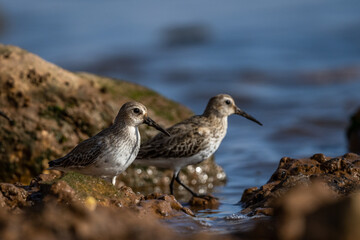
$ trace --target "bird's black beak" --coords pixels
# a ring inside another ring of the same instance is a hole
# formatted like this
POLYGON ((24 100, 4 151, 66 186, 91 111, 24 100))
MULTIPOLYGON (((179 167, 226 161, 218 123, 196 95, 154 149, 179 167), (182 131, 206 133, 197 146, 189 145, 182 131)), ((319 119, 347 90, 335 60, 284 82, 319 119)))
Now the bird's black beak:
POLYGON ((170 134, 164 129, 153 120, 151 118, 146 116, 144 119, 144 123, 148 125, 149 126, 153 127, 158 130, 162 132, 168 136, 170 136, 170 134))
POLYGON ((262 123, 261 123, 253 117, 252 116, 248 114, 244 111, 239 108, 236 107, 235 114, 242 116, 252 121, 257 123, 258 124, 262 126, 262 123))

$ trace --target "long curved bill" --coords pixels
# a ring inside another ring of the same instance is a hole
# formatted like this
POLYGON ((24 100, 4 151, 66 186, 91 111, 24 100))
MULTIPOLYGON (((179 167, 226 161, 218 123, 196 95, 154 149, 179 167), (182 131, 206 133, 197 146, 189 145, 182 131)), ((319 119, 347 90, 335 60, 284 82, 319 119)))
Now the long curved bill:
POLYGON ((252 116, 248 114, 244 111, 239 108, 236 108, 235 113, 236 114, 244 117, 252 121, 257 123, 258 124, 262 126, 263 124, 261 123, 253 117, 252 116))
POLYGON ((144 123, 148 125, 149 126, 153 127, 158 130, 167 135, 168 136, 170 136, 170 134, 164 129, 153 120, 149 117, 145 117, 144 119, 144 123))

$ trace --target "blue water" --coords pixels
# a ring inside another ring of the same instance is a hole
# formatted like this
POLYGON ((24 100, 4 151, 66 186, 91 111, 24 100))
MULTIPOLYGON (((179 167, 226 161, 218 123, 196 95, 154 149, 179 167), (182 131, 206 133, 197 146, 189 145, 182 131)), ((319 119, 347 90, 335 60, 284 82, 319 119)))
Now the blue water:
POLYGON ((349 117, 360 105, 360 0, 306 0, 298 1, 272 0, 189 1, 176 2, 160 0, 156 1, 63 1, 19 0, 7 1, 1 0, 0 5, 0 14, 4 23, 0 36, 0 42, 19 46, 39 55, 49 61, 74 71, 87 71, 136 82, 149 87, 172 99, 184 104, 198 114, 202 113, 209 97, 219 93, 229 93, 234 97, 238 105, 263 123, 263 128, 238 116, 230 116, 228 134, 216 154, 217 161, 225 170, 228 176, 227 186, 216 188, 215 195, 221 199, 222 204, 217 211, 204 211, 199 215, 208 224, 220 228, 224 225, 219 220, 239 211, 241 207, 232 205, 238 202, 245 188, 265 184, 282 156, 307 157, 319 152, 333 157, 346 153, 345 130, 349 117), (209 38, 201 44, 172 47, 166 47, 166 29, 176 26, 188 26, 192 25, 202 26, 209 31, 209 38))

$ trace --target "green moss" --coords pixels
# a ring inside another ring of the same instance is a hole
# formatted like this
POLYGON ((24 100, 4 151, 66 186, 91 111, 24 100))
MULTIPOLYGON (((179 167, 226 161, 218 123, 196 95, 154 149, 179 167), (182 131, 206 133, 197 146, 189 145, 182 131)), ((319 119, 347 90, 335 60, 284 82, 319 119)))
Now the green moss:
POLYGON ((40 116, 49 118, 53 118, 58 120, 63 119, 68 115, 65 109, 57 105, 51 105, 47 107, 47 109, 39 113, 40 116))
POLYGON ((141 101, 141 99, 148 97, 158 96, 158 94, 151 90, 145 89, 131 89, 128 93, 128 97, 136 101, 141 101))
POLYGON ((94 177, 73 172, 69 172, 61 179, 68 183, 70 187, 72 187, 77 193, 79 197, 84 199, 89 196, 91 196, 100 201, 107 199, 111 199, 115 198, 122 197, 120 192, 110 183, 100 178, 94 177))
POLYGON ((175 120, 177 118, 174 115, 174 109, 176 109, 174 105, 176 105, 170 103, 165 107, 161 109, 155 107, 154 109, 153 109, 156 115, 162 118, 164 118, 171 122, 175 120))

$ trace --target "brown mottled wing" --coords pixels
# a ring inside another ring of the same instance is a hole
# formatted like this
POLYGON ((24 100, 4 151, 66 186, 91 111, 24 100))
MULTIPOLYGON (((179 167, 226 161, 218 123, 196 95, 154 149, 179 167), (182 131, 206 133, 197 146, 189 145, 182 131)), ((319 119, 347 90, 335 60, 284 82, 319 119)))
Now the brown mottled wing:
POLYGON ((104 148, 104 144, 99 144, 99 139, 89 138, 78 145, 69 153, 65 156, 61 158, 54 160, 50 162, 49 163, 50 168, 54 168, 61 167, 59 168, 79 167, 79 168, 87 166, 93 164, 99 155, 103 152, 104 148))
POLYGON ((171 136, 169 137, 162 134, 158 134, 153 138, 141 145, 141 148, 136 159, 166 158, 189 157, 199 152, 203 148, 206 143, 203 136, 199 132, 198 130, 201 125, 200 124, 201 116, 193 116, 193 117, 177 124, 167 129, 171 136))

